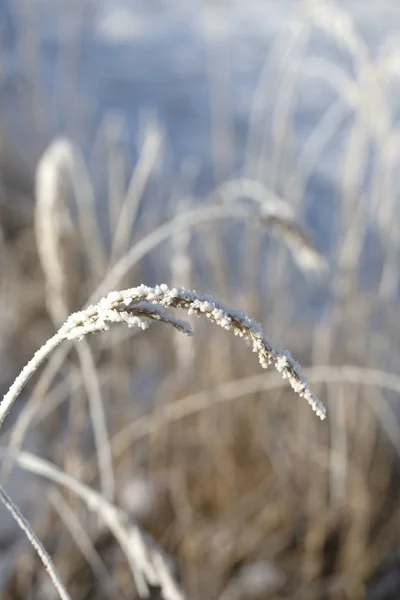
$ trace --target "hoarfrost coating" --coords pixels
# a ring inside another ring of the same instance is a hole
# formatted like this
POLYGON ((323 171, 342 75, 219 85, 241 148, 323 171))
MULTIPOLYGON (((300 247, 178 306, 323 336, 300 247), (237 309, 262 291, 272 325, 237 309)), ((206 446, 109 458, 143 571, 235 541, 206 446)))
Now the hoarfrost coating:
POLYGON ((166 322, 178 330, 189 335, 193 332, 190 325, 165 311, 165 307, 184 309, 190 314, 204 316, 219 326, 248 341, 257 355, 263 369, 272 364, 298 395, 305 398, 315 413, 323 420, 326 416, 326 407, 310 390, 307 380, 302 374, 298 363, 294 361, 289 352, 274 348, 273 344, 264 334, 260 324, 250 318, 242 311, 227 307, 218 300, 209 295, 201 295, 183 288, 169 288, 165 283, 152 288, 144 285, 118 292, 114 291, 94 305, 71 315, 57 333, 39 349, 14 382, 0 404, 0 426, 12 405, 32 375, 52 351, 64 340, 81 338, 88 334, 107 330, 110 323, 124 323, 130 327, 135 326, 146 328, 149 322, 153 320, 166 322))

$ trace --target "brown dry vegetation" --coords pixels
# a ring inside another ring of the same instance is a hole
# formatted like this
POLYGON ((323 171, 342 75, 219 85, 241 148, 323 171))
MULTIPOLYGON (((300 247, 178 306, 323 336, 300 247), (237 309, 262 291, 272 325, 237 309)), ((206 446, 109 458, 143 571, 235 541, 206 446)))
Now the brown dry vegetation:
MULTIPOLYGON (((55 202, 44 214, 55 237, 50 261, 61 269, 61 286, 40 265, 35 190, 33 180, 13 157, 0 156, 2 172, 0 215, 1 386, 4 392, 34 351, 51 335, 67 314, 82 307, 93 294, 127 286, 164 281, 213 293, 257 318, 274 341, 290 349, 306 369, 312 389, 327 403, 329 418, 322 423, 274 373, 259 373, 256 358, 222 330, 195 322, 195 338, 187 340, 160 326, 145 332, 117 329, 88 341, 98 379, 112 452, 116 502, 144 526, 173 559, 178 577, 192 599, 248 600, 252 599, 395 600, 400 596, 399 425, 399 334, 397 210, 398 196, 390 184, 396 172, 397 126, 387 100, 385 67, 396 52, 364 65, 363 42, 346 14, 333 10, 308 16, 307 27, 319 27, 356 57, 362 67, 353 82, 352 124, 344 141, 337 238, 326 270, 317 276, 300 275, 292 260, 309 238, 300 231, 293 248, 293 228, 259 219, 255 208, 233 233, 241 243, 234 262, 228 250, 234 225, 222 219, 178 231, 149 253, 121 278, 110 280, 110 269, 125 252, 161 224, 152 205, 139 216, 139 226, 115 248, 86 219, 88 184, 79 168, 75 190, 62 168, 59 176, 68 187, 53 186, 55 202), (367 285, 361 269, 370 244, 384 261, 367 285), (378 104, 383 116, 375 131, 363 117, 366 97, 378 104), (308 308, 322 292, 332 299, 322 315, 308 308), (372 168, 366 152, 370 142, 379 156, 372 168), (373 182, 364 190, 360 182, 367 172, 373 182), (78 210, 83 197, 86 209, 78 210)), ((67 356, 60 351, 36 375, 2 429, 2 446, 31 448, 22 441, 23 419, 37 434, 36 451, 74 477, 99 490, 100 486, 98 447, 93 434, 88 384, 77 347, 72 346, 67 356)), ((35 493, 31 521, 74 600, 96 600, 137 597, 127 562, 113 537, 73 494, 46 482, 35 493), (75 532, 84 531, 93 546, 85 559, 75 532)), ((257 136, 250 137, 249 177, 280 193, 300 216, 311 160, 303 171, 301 161, 287 178, 289 141, 294 134, 290 114, 284 115, 276 104, 277 138, 270 141, 274 156, 264 157, 257 136), (256 165, 264 160, 276 177, 262 179, 256 165)), ((54 597, 43 567, 18 530, 12 538, 1 540, 0 551, 12 557, 2 595, 3 600, 41 600, 54 597)), ((118 217, 125 195, 107 203, 111 238, 118 227, 118 217)), ((242 188, 236 180, 237 199, 229 200, 242 209, 242 188)), ((315 123, 314 140, 324 139, 323 124, 315 123)), ((190 205, 183 199, 174 218, 181 218, 190 205)), ((132 221, 138 216, 133 198, 132 221)), ((7 490, 7 471, 1 481, 7 490)), ((149 176, 157 178, 150 163, 149 176)), ((188 184, 182 181, 174 194, 188 184)), ((281 76, 290 79, 290 69, 281 76)))

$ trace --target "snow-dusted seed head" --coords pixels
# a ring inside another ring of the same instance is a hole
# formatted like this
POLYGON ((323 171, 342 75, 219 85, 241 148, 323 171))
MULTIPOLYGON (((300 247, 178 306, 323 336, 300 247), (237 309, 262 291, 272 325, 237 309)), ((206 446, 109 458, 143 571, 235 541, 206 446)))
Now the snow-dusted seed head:
POLYGON ((142 285, 138 287, 110 293, 97 304, 69 317, 59 332, 68 339, 80 338, 89 333, 108 330, 110 323, 124 323, 129 326, 147 327, 150 321, 158 320, 169 323, 178 330, 190 335, 191 331, 190 325, 173 317, 165 308, 178 308, 187 311, 189 315, 204 316, 222 328, 229 331, 249 342, 253 350, 257 355, 263 369, 273 364, 282 377, 288 381, 295 393, 306 399, 316 414, 323 420, 326 415, 325 405, 310 391, 306 378, 301 374, 300 367, 288 351, 276 349, 270 340, 265 336, 259 323, 249 318, 244 312, 224 306, 220 301, 208 295, 200 295, 195 292, 162 284, 153 288, 142 285))
POLYGON ((203 316, 222 328, 244 339, 258 356, 262 369, 272 364, 290 384, 295 393, 306 399, 316 414, 323 420, 326 416, 326 410, 324 405, 309 389, 307 380, 301 373, 300 367, 287 351, 276 349, 270 340, 265 336, 259 323, 249 318, 244 312, 224 306, 220 301, 208 295, 201 295, 183 288, 170 288, 164 284, 152 288, 144 285, 118 292, 112 292, 96 304, 70 316, 55 335, 51 338, 39 349, 14 382, 0 404, 0 427, 14 402, 32 375, 52 351, 65 340, 81 339, 88 334, 109 330, 111 323, 122 323, 130 327, 137 326, 145 330, 151 321, 161 321, 169 324, 179 331, 191 336, 192 332, 190 324, 177 318, 165 309, 170 308, 184 309, 189 315, 203 316))
POLYGON ((85 335, 102 331, 108 331, 110 323, 123 323, 130 327, 138 327, 142 329, 147 329, 151 321, 161 321, 170 324, 179 331, 189 335, 193 334, 190 324, 175 317, 167 312, 162 306, 158 306, 147 301, 133 302, 133 299, 129 297, 123 298, 120 292, 113 292, 106 297, 102 299, 97 305, 93 305, 84 310, 71 315, 60 329, 60 333, 67 339, 82 339, 85 335))

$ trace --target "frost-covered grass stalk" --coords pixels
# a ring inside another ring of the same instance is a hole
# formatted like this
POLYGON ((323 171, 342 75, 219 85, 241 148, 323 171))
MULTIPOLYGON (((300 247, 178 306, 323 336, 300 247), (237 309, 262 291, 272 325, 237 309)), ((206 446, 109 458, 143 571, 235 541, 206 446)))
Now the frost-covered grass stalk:
MULTIPOLYGON (((89 306, 86 310, 71 314, 55 335, 51 338, 39 349, 17 377, 0 404, 0 427, 13 403, 36 370, 55 348, 65 340, 71 340, 82 339, 86 334, 109 330, 109 323, 124 323, 129 327, 137 326, 145 330, 152 320, 167 322, 182 332, 190 335, 192 331, 190 326, 187 322, 177 319, 172 315, 167 313, 162 306, 158 306, 145 300, 124 304, 113 300, 116 294, 119 298, 120 292, 113 292, 103 299, 97 305, 89 306)), ((128 301, 128 296, 125 291, 126 297, 128 301)))
POLYGON ((202 315, 221 327, 248 341, 257 355, 263 369, 273 364, 282 377, 288 380, 293 390, 300 396, 306 399, 316 414, 323 420, 326 415, 326 409, 322 402, 311 392, 306 379, 301 373, 298 363, 293 359, 288 351, 276 349, 271 342, 264 334, 260 325, 241 311, 224 306, 220 301, 208 295, 200 295, 193 291, 189 291, 182 288, 169 288, 166 284, 151 288, 144 285, 119 292, 111 292, 97 304, 71 315, 53 337, 44 344, 25 367, 12 385, 0 404, 0 426, 13 403, 31 376, 55 347, 65 340, 81 339, 88 334, 109 330, 109 323, 124 323, 130 327, 135 326, 145 329, 152 320, 162 321, 170 324, 177 329, 189 335, 193 332, 188 322, 177 319, 164 308, 178 308, 198 316, 202 315))

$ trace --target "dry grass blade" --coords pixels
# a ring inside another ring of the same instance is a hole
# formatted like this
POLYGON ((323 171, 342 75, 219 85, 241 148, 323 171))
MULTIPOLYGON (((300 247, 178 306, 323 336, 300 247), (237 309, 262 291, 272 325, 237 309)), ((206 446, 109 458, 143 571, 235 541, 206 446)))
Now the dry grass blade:
POLYGON ((135 222, 140 206, 140 202, 147 184, 158 158, 162 148, 162 135, 155 123, 150 125, 146 133, 141 154, 133 172, 119 217, 114 236, 113 245, 112 256, 119 256, 129 248, 132 228, 135 222))
POLYGON ((174 218, 154 229, 140 240, 124 255, 114 264, 101 283, 91 296, 88 302, 95 302, 99 296, 118 286, 126 275, 139 263, 142 258, 155 248, 164 242, 177 234, 210 222, 216 223, 225 220, 254 220, 254 215, 247 210, 240 206, 235 205, 229 206, 224 206, 213 204, 207 204, 199 208, 195 208, 188 211, 184 214, 174 218))
MULTIPOLYGON (((55 324, 59 326, 71 311, 72 304, 69 291, 78 288, 79 258, 77 253, 78 243, 71 218, 66 195, 66 169, 74 174, 75 165, 80 163, 76 157, 78 153, 68 140, 60 139, 51 144, 41 158, 36 173, 36 203, 35 216, 36 242, 40 260, 45 275, 47 288, 46 298, 48 310, 55 324)), ((115 490, 113 468, 103 400, 92 354, 89 346, 85 342, 76 347, 81 366, 88 400, 98 459, 101 485, 103 492, 108 499, 113 499, 115 490)), ((86 200, 80 197, 79 202, 86 200)))
POLYGON ((89 565, 97 581, 101 582, 109 600, 116 598, 120 593, 116 587, 106 566, 94 546, 82 523, 58 490, 55 488, 50 491, 49 497, 51 504, 63 523, 69 531, 75 543, 89 565))
POLYGON ((3 504, 21 529, 25 534, 30 543, 37 553, 46 569, 61 600, 72 600, 62 583, 59 575, 53 564, 51 559, 29 523, 21 513, 18 507, 13 502, 4 490, 0 486, 0 499, 3 504))
MULTIPOLYGON (((210 404, 225 404, 261 391, 271 391, 282 386, 284 382, 274 374, 259 374, 222 383, 215 388, 199 391, 164 406, 155 414, 144 415, 128 424, 115 435, 112 440, 112 451, 114 459, 118 459, 137 441, 164 427, 210 408, 210 404)), ((400 377, 396 374, 382 371, 345 365, 340 367, 322 366, 303 369, 311 383, 328 385, 338 383, 349 383, 355 385, 375 387, 392 391, 400 395, 400 377)), ((383 429, 400 456, 400 428, 397 424, 394 411, 389 404, 381 400, 374 405, 366 395, 366 400, 381 422, 383 429)), ((94 465, 88 464, 88 474, 92 475, 94 465)))
MULTIPOLYGON (((164 600, 185 600, 187 596, 176 581, 172 573, 168 558, 148 534, 142 531, 136 524, 132 523, 124 512, 107 501, 97 492, 79 482, 50 463, 30 453, 24 452, 16 453, 0 448, 0 456, 13 461, 21 468, 27 471, 38 475, 69 489, 84 501, 89 509, 102 518, 121 546, 127 557, 141 597, 149 597, 149 586, 159 586, 164 600)), ((69 597, 65 596, 65 600, 69 597)))
POLYGON ((78 243, 68 204, 68 191, 66 177, 66 173, 72 161, 72 147, 66 140, 57 140, 50 145, 44 153, 37 167, 36 174, 35 235, 39 257, 46 279, 46 299, 49 312, 52 318, 59 323, 65 318, 65 305, 70 306, 70 291, 77 287, 73 283, 78 260, 77 251, 78 243))
POLYGON ((307 271, 325 271, 327 266, 326 262, 306 233, 294 223, 280 218, 276 216, 262 216, 260 221, 264 224, 274 233, 285 240, 287 244, 290 248, 297 264, 307 271))
POLYGON ((248 178, 243 178, 229 181, 221 185, 215 192, 226 202, 234 202, 242 198, 253 201, 259 208, 256 217, 272 232, 279 236, 292 252, 293 258, 300 267, 306 271, 324 271, 327 265, 325 259, 318 251, 309 236, 297 221, 292 208, 288 203, 274 193, 261 182, 248 178))
MULTIPOLYGON (((36 236, 40 258, 46 274, 51 275, 50 284, 61 286, 65 280, 65 275, 60 269, 61 263, 70 275, 79 266, 83 255, 76 256, 78 246, 76 242, 77 229, 73 223, 70 210, 68 206, 66 193, 71 186, 74 193, 77 212, 77 223, 80 233, 80 245, 84 247, 84 255, 90 264, 90 272, 100 274, 104 272, 106 264, 105 253, 95 211, 95 201, 94 194, 84 160, 78 148, 67 139, 60 137, 51 143, 42 156, 36 170, 36 199, 35 218, 36 236)), ((61 289, 56 287, 55 291, 61 292, 61 289)), ((67 297, 64 292, 63 297, 67 297)))
POLYGON ((115 486, 112 457, 106 422, 106 418, 101 388, 95 366, 95 363, 91 349, 85 339, 82 344, 77 344, 77 351, 80 362, 84 384, 88 399, 90 415, 93 428, 96 450, 98 458, 100 479, 101 487, 104 494, 109 500, 113 500, 115 493, 115 486))

